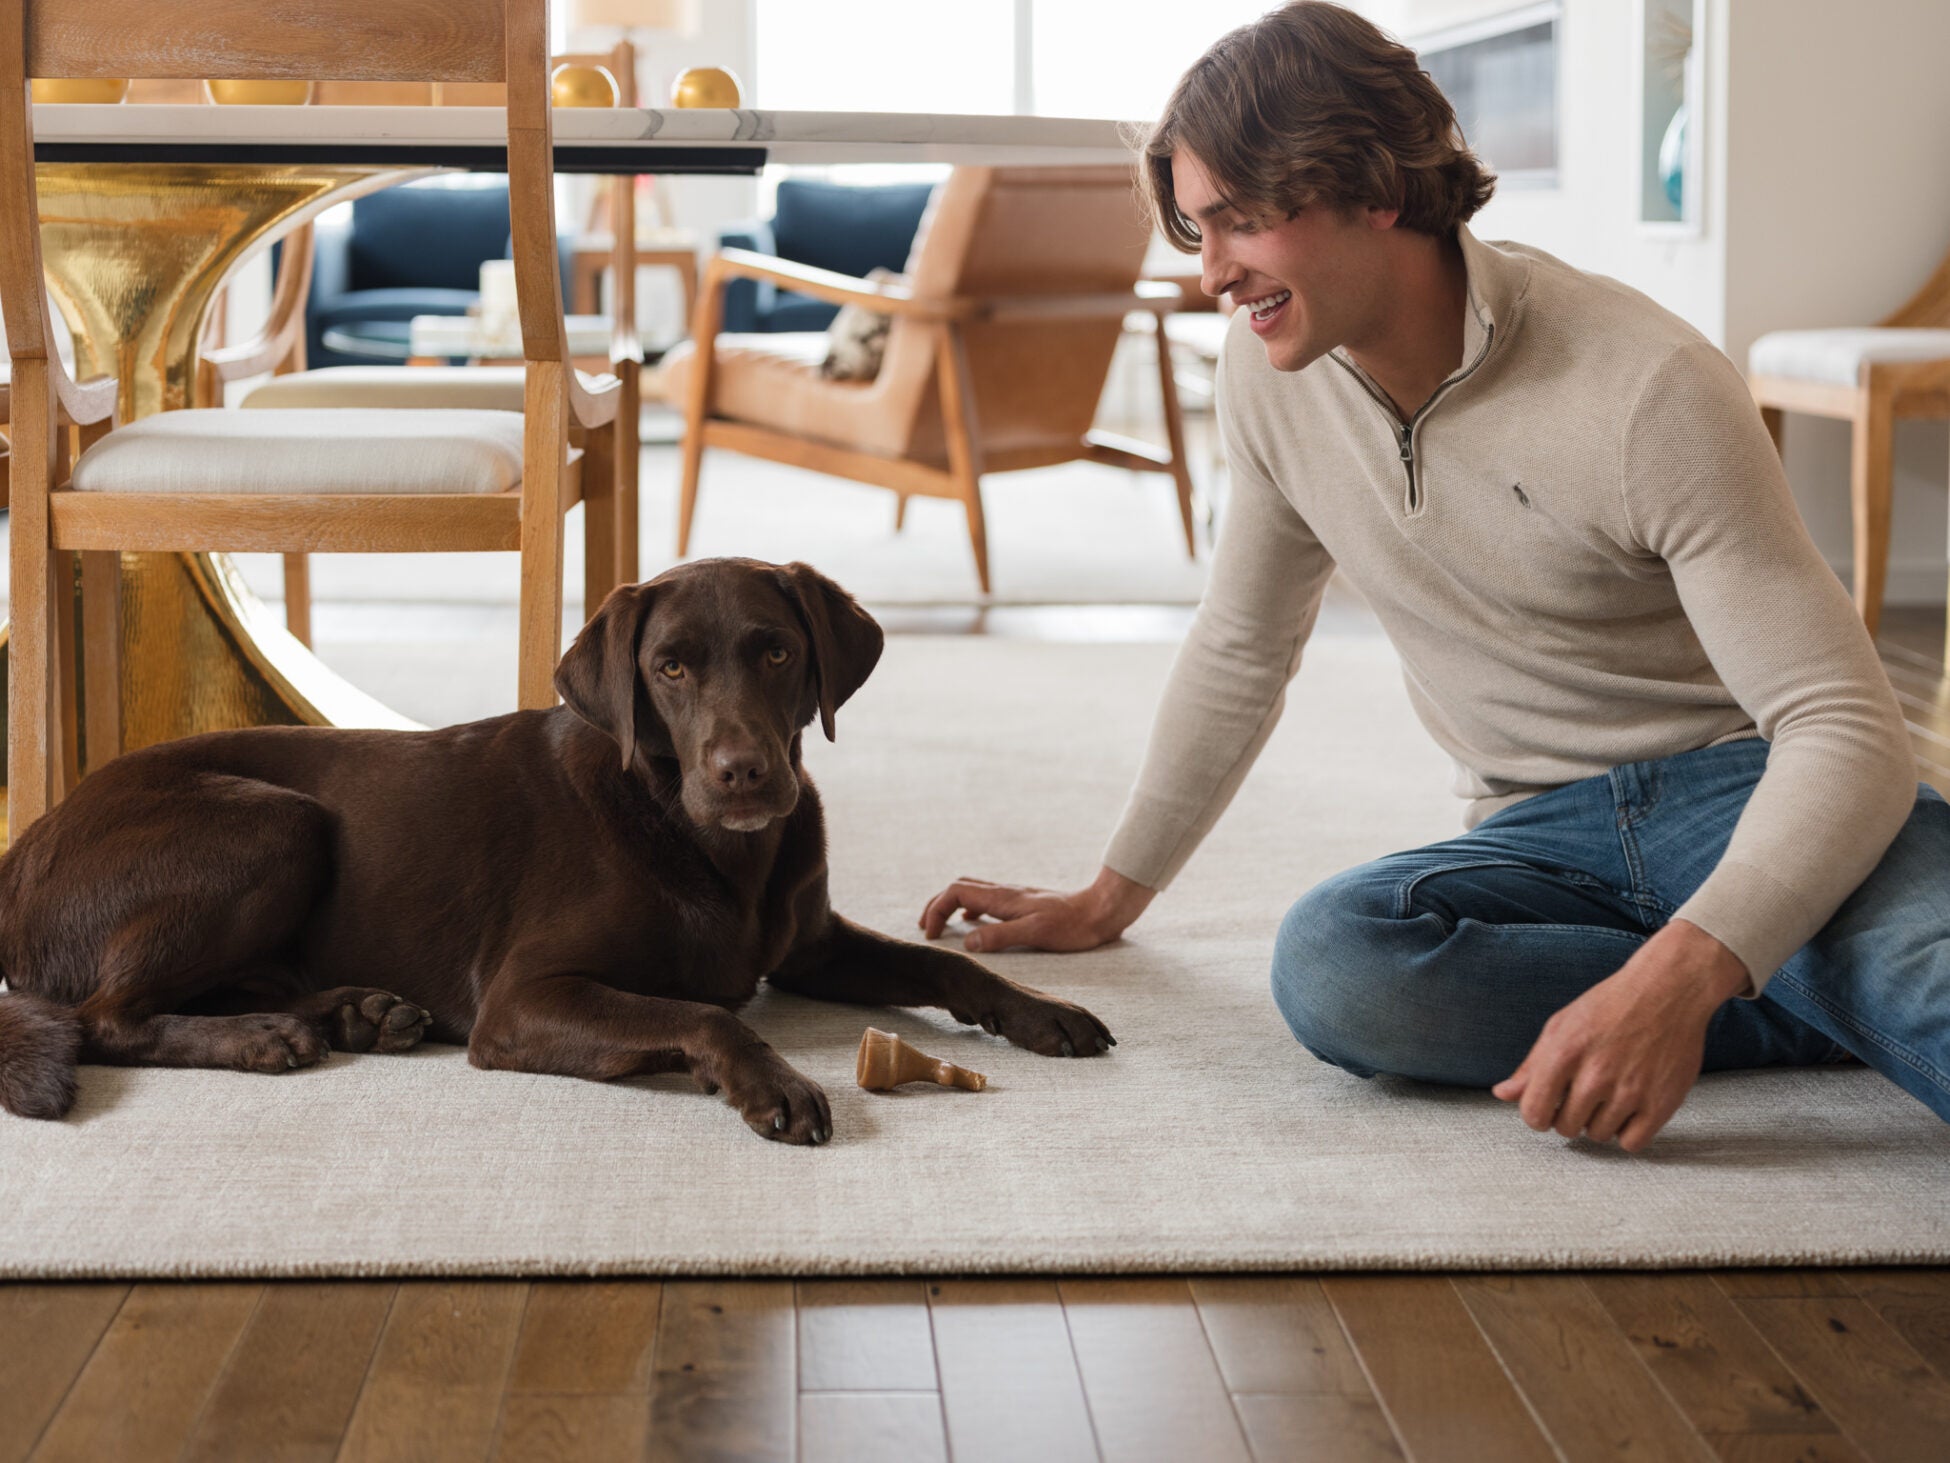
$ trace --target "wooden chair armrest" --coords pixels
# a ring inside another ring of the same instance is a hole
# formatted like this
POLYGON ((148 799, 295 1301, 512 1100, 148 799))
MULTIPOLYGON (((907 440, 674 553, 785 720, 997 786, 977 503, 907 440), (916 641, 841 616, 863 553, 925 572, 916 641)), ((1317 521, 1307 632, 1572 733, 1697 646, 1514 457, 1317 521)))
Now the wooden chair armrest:
POLYGON ((291 341, 284 336, 265 334, 242 344, 208 350, 202 354, 201 361, 213 370, 221 382, 226 383, 274 371, 289 356, 291 341))
POLYGON ((568 370, 569 398, 572 420, 583 429, 591 429, 607 425, 614 421, 622 400, 622 381, 616 376, 585 377, 583 373, 572 368, 568 370))
POLYGON ((967 314, 983 321, 1069 320, 1107 317, 1118 318, 1137 310, 1160 316, 1178 311, 1184 296, 1176 284, 1141 280, 1132 291, 974 298, 963 302, 972 307, 967 314))
POLYGON ((72 381, 63 370, 56 377, 56 392, 62 421, 73 425, 84 426, 113 421, 117 410, 118 384, 115 378, 104 376, 81 382, 72 381))
POLYGON ((856 304, 882 314, 938 321, 965 317, 972 313, 973 302, 957 299, 925 299, 914 295, 905 285, 882 284, 751 251, 725 248, 712 256, 707 265, 702 290, 708 295, 733 278, 769 280, 794 291, 839 305, 856 304))

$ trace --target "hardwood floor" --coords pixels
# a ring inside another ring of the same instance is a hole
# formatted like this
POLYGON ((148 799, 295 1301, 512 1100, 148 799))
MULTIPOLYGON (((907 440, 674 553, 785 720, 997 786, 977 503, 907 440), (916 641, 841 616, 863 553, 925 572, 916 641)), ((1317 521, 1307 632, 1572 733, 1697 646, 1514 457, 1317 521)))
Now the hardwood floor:
MULTIPOLYGON (((0 1459, 682 1460, 935 1463, 1338 1460, 1722 1459, 1727 1463, 1943 1463, 1950 1455, 1950 1268, 1631 1273, 1409 1274, 803 1281, 14 1284, 0 1289, 0 1459)), ((1881 650, 1910 718, 1923 778, 1950 791, 1950 711, 1940 611, 1890 610, 1881 650)), ((1087 639, 1137 638, 1158 628, 1159 611, 996 611, 974 625, 941 614, 897 629, 1087 639)))

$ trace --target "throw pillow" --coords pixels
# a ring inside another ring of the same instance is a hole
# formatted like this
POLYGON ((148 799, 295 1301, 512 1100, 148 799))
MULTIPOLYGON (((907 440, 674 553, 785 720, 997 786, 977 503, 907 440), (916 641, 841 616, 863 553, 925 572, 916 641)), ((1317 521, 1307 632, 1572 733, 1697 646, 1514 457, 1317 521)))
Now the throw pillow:
MULTIPOLYGON (((891 325, 891 316, 874 311, 862 305, 848 304, 841 307, 828 329, 828 352, 820 367, 820 375, 827 380, 870 381, 876 377, 882 362, 891 325)), ((904 277, 883 267, 876 267, 867 274, 867 281, 879 284, 900 284, 904 277)))

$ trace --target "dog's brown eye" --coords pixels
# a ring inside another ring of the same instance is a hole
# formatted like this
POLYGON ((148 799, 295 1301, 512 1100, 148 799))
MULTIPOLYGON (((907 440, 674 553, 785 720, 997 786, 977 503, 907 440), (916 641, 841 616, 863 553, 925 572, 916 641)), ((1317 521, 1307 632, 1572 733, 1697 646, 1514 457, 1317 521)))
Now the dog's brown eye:
POLYGON ((783 647, 775 647, 767 651, 766 656, 769 665, 778 666, 785 664, 790 658, 790 651, 783 647))
POLYGON ((657 669, 660 675, 672 680, 682 679, 684 672, 682 663, 674 659, 666 659, 658 664, 657 669))

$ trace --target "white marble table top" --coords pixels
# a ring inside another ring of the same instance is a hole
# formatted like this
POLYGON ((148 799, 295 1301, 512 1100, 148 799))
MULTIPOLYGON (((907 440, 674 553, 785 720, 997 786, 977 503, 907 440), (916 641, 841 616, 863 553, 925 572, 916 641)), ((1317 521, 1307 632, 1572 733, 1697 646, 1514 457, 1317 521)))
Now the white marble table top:
MULTIPOLYGON (((1049 165, 1130 164, 1134 155, 1121 123, 1112 120, 1016 116, 704 109, 557 109, 552 116, 559 170, 598 172, 665 171, 749 172, 766 163, 896 162, 1049 165)), ((495 107, 332 107, 40 104, 33 109, 38 156, 44 161, 130 161, 145 158, 186 161, 322 160, 329 151, 347 153, 345 160, 481 167, 483 156, 505 146, 505 112, 495 107)))

